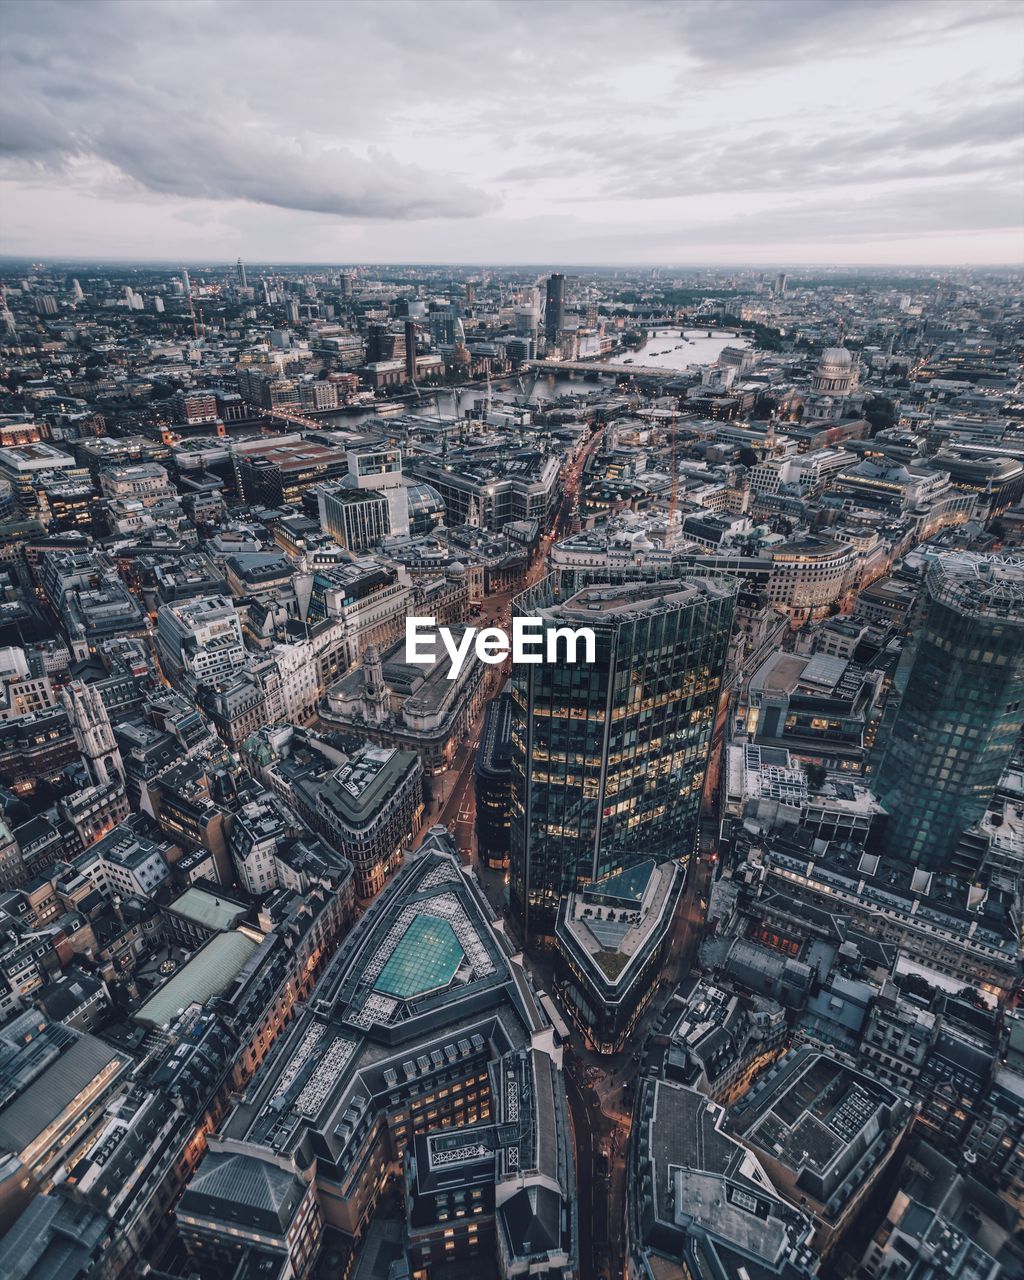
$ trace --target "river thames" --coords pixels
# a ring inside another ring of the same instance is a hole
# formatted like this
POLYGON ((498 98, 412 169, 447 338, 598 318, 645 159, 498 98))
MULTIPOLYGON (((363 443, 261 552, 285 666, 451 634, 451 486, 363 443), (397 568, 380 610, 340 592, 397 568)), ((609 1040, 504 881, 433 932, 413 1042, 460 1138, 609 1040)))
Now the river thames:
MULTIPOLYGON (((685 329, 662 327, 650 330, 643 345, 634 349, 622 348, 606 357, 592 362, 593 370, 599 372, 603 363, 633 363, 639 367, 656 367, 683 372, 692 367, 705 367, 715 362, 725 347, 747 348, 749 341, 737 332, 694 328, 685 329)), ((584 395, 597 392, 598 387, 579 376, 543 374, 529 387, 534 375, 526 374, 522 379, 505 377, 495 379, 492 390, 493 403, 512 402, 522 404, 524 393, 529 390, 528 404, 555 400, 564 395, 584 395)), ((405 402, 405 411, 413 413, 437 413, 446 417, 456 415, 455 395, 449 389, 424 389, 420 403, 405 402)), ((333 425, 353 427, 374 416, 375 410, 368 408, 365 413, 323 414, 323 419, 333 425)), ((486 394, 486 389, 477 384, 461 389, 459 399, 463 415, 486 394)), ((606 383, 603 388, 605 394, 610 388, 606 383)))

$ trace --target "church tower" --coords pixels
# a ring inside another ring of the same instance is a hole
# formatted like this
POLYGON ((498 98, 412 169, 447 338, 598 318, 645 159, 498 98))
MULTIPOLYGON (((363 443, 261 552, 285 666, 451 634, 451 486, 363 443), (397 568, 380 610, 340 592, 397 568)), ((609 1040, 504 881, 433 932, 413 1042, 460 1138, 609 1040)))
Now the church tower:
POLYGON ((68 715, 83 762, 94 784, 106 782, 116 777, 123 783, 125 775, 122 759, 116 743, 107 712, 98 689, 81 681, 74 681, 62 692, 62 700, 68 715))
POLYGON ((365 718, 369 723, 380 724, 387 718, 389 691, 383 677, 380 649, 374 644, 370 644, 364 651, 362 658, 363 682, 363 705, 365 718))

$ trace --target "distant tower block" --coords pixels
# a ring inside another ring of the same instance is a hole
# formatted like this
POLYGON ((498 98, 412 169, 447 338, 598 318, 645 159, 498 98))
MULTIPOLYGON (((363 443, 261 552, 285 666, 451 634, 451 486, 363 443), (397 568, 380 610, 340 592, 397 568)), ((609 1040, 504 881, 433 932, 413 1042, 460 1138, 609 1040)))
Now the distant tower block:
POLYGON ((557 342, 560 331, 565 327, 565 284, 564 275, 560 273, 554 273, 548 278, 546 292, 545 323, 545 332, 548 343, 553 344, 557 342))
POLYGON ((93 782, 99 784, 117 777, 123 782, 125 777, 122 759, 118 750, 106 709, 97 688, 79 681, 74 681, 62 692, 62 700, 68 715, 83 762, 93 782))
POLYGON ((407 319, 404 326, 406 374, 408 382, 415 383, 417 375, 417 342, 416 325, 414 320, 407 319))
POLYGON ((236 266, 239 287, 243 290, 247 288, 247 279, 245 267, 241 258, 239 256, 236 266))

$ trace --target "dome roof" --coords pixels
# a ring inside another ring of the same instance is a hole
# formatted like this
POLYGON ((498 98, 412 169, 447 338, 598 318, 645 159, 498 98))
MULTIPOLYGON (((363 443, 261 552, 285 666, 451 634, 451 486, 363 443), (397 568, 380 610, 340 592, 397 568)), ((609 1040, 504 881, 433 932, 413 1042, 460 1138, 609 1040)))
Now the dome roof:
POLYGON ((844 347, 827 348, 823 353, 821 359, 822 365, 832 365, 847 368, 852 365, 852 357, 850 352, 844 347))

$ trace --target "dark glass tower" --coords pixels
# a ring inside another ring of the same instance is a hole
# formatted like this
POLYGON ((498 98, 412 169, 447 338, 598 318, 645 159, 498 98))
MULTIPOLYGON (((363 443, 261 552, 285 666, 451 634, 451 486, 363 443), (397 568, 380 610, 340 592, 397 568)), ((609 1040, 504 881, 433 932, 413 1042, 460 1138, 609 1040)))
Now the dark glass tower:
POLYGON ((953 553, 940 558, 927 570, 925 609, 906 686, 875 783, 876 792, 888 812, 887 851, 931 870, 948 870, 962 832, 981 817, 1008 762, 1024 717, 1024 562, 953 553))
POLYGON ((546 290, 545 325, 545 334, 548 344, 554 343, 565 323, 564 286, 564 275, 560 273, 554 273, 548 278, 546 290))
POLYGON ((509 852, 511 796, 511 728, 512 710, 510 693, 506 690, 488 705, 474 768, 477 845, 480 857, 492 868, 508 866, 509 852))
POLYGON ((596 662, 514 664, 512 680, 512 806, 510 876, 510 903, 530 935, 552 936, 559 903, 568 892, 647 857, 687 859, 696 845, 701 797, 725 665, 737 585, 734 579, 696 575, 679 580, 586 588, 562 602, 555 601, 553 575, 515 600, 516 615, 543 618, 548 626, 594 629, 596 640, 596 662))

